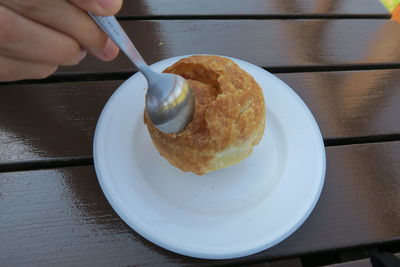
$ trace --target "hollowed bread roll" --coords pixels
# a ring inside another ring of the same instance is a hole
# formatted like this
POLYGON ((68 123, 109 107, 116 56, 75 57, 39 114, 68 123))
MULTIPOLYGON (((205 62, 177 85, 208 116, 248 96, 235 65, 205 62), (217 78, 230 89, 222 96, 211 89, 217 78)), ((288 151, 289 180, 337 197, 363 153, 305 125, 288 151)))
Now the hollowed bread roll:
POLYGON ((223 57, 204 55, 197 55, 180 60, 163 72, 177 74, 187 79, 195 95, 195 109, 192 121, 186 127, 182 132, 175 134, 166 134, 160 131, 153 125, 145 111, 145 119, 151 138, 159 153, 173 165, 182 170, 200 175, 219 169, 227 167, 237 163, 251 154, 253 148, 262 138, 265 126, 265 106, 262 90, 253 77, 243 70, 231 60, 223 57))

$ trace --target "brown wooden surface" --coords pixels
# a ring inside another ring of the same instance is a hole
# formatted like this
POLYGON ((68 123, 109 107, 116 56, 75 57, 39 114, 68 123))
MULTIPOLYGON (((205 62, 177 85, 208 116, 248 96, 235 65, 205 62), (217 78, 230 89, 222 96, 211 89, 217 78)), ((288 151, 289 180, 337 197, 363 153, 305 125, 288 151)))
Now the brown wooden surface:
MULTIPOLYGON (((372 267, 371 261, 368 257, 368 259, 364 259, 351 261, 347 262, 334 264, 325 266, 326 267, 372 267)), ((394 254, 394 256, 398 257, 400 261, 400 253, 396 253, 398 254, 394 254)), ((387 266, 390 267, 392 266, 387 266)))
POLYGON ((292 236, 271 249, 249 257, 234 260, 220 261, 206 261, 180 256, 160 248, 146 241, 124 224, 111 208, 101 192, 92 166, 5 173, 0 173, 0 212, 0 238, 0 262, 12 266, 53 265, 108 266, 112 265, 171 266, 199 263, 203 265, 210 264, 240 263, 281 258, 308 253, 369 244, 381 243, 400 239, 400 196, 397 191, 400 186, 400 142, 334 147, 327 148, 327 173, 325 185, 320 200, 309 218, 292 236))
MULTIPOLYGON (((87 82, 26 85, 12 85, 2 86, 0 92, 0 133, 1 137, 0 148, 0 162, 39 160, 64 157, 86 157, 92 155, 92 142, 94 130, 100 113, 107 100, 122 81, 101 81, 99 82, 87 82)), ((376 70, 373 71, 335 72, 281 74, 277 75, 299 94, 315 115, 325 139, 333 139, 385 135, 390 134, 400 134, 399 116, 400 112, 400 70, 376 70)))
POLYGON ((388 13, 380 3, 379 1, 373 0, 342 0, 244 0, 204 0, 200 1, 196 0, 175 0, 171 3, 164 0, 125 0, 123 7, 119 14, 120 17, 176 16, 195 16, 218 15, 240 15, 244 16, 255 15, 262 15, 266 16, 279 15, 316 15, 377 14, 384 15, 388 13))
POLYGON ((362 259, 364 260, 360 260, 347 262, 335 264, 329 265, 324 267, 372 267, 372 265, 370 261, 370 259, 362 259))
POLYGON ((353 260, 351 252, 382 251, 398 252, 400 248, 400 62, 400 25, 390 20, 387 12, 377 0, 178 0, 171 2, 160 0, 126 0, 118 16, 123 26, 146 60, 151 63, 174 56, 197 53, 221 54, 245 60, 274 72, 300 95, 312 111, 321 128, 327 146, 327 177, 321 197, 310 217, 293 235, 271 249, 245 258, 222 261, 207 261, 186 257, 169 252, 143 239, 125 224, 110 207, 100 188, 91 162, 93 133, 101 110, 112 93, 135 69, 122 54, 113 62, 103 63, 89 56, 78 66, 61 68, 44 83, 32 81, 16 84, 0 84, 0 266, 165 266, 265 264, 265 262, 280 260, 285 264, 291 261, 300 266, 303 262, 325 264, 353 260), (331 255, 329 261, 323 261, 324 255, 331 255))
POLYGON ((246 265, 246 267, 303 267, 303 265, 300 258, 295 258, 291 259, 280 260, 276 261, 268 262, 257 263, 246 265))
MULTIPOLYGON (((396 22, 388 20, 377 19, 343 20, 187 20, 135 21, 123 21, 122 24, 143 56, 150 64, 166 58, 187 54, 200 53, 218 54, 238 58, 272 70, 299 67, 372 65, 394 65, 400 68, 400 28, 396 22)), ((106 63, 100 61, 89 56, 78 66, 60 68, 57 75, 90 74, 133 72, 136 68, 121 54, 116 60, 106 63)))

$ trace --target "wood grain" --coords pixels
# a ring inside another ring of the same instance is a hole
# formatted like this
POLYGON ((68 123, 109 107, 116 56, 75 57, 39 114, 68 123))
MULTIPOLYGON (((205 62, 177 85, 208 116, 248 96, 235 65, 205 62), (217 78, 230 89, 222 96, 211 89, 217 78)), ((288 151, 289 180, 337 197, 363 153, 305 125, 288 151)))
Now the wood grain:
POLYGON ((17 161, 49 158, 50 155, 58 155, 63 157, 76 156, 91 156, 93 134, 97 120, 104 105, 113 92, 122 81, 113 81, 111 82, 79 83, 47 84, 14 86, 16 85, 2 86, 0 92, 1 119, 0 132, 0 155, 1 161, 17 161))
MULTIPOLYGON (((371 259, 369 258, 367 259, 363 259, 352 261, 340 263, 324 266, 327 267, 373 267, 373 265, 371 263, 371 259)), ((399 258, 399 265, 400 263, 400 253, 397 253, 392 255, 398 258, 399 258)), ((389 266, 391 265, 386 265, 389 266)))
MULTIPOLYGON (((150 64, 163 59, 182 55, 207 53, 235 57, 268 69, 302 67, 334 66, 373 65, 394 65, 400 68, 400 54, 398 50, 400 43, 400 28, 395 21, 371 19, 367 20, 194 20, 184 21, 180 20, 146 21, 123 21, 122 24, 142 55, 150 64)), ((128 73, 135 71, 134 66, 121 54, 116 60, 105 63, 89 56, 80 65, 69 67, 61 67, 56 75, 64 75, 83 74, 128 73)))
POLYGON ((201 1, 193 0, 176 0, 172 3, 161 0, 125 0, 123 7, 118 15, 121 17, 177 16, 204 16, 217 15, 215 16, 238 15, 246 16, 257 15, 269 16, 278 15, 340 15, 379 14, 384 15, 388 13, 380 3, 379 1, 371 0, 362 0, 362 4, 359 0, 245 0, 205 0, 201 1))
POLYGON ((247 265, 246 263, 246 267, 304 267, 300 258, 290 258, 292 259, 287 259, 269 262, 256 263, 247 265))
POLYGON ((292 89, 296 91, 309 107, 313 113, 321 129, 325 139, 338 139, 343 138, 373 136, 387 134, 400 134, 400 119, 398 115, 400 112, 400 70, 393 70, 363 71, 337 72, 314 73, 280 74, 276 75, 289 85, 292 89))
MULTIPOLYGON (((96 82, 61 83, 28 85, 14 85, 0 86, 0 163, 72 157, 90 157, 92 153, 92 140, 96 124, 101 111, 107 100, 122 81, 102 81, 96 82)), ((321 129, 325 139, 335 139, 396 134, 400 134, 400 126, 398 114, 400 114, 400 70, 380 70, 373 71, 279 74, 278 76, 299 94, 312 111, 321 129)), ((266 105, 272 100, 266 99, 266 105)))
POLYGON ((320 200, 309 218, 292 236, 271 249, 249 257, 224 261, 206 261, 180 256, 160 248, 143 239, 118 218, 105 199, 98 184, 93 167, 74 167, 46 170, 5 173, 0 174, 0 209, 1 213, 0 220, 0 262, 8 266, 56 265, 105 266, 115 265, 122 266, 130 265, 151 266, 185 266, 197 263, 202 265, 236 263, 240 264, 255 261, 265 261, 323 251, 400 240, 400 196, 398 192, 400 185, 400 141, 391 143, 333 147, 327 148, 327 174, 324 188, 320 200))
POLYGON ((370 259, 363 259, 365 260, 360 260, 348 262, 341 263, 329 265, 324 267, 374 267, 371 264, 370 259))

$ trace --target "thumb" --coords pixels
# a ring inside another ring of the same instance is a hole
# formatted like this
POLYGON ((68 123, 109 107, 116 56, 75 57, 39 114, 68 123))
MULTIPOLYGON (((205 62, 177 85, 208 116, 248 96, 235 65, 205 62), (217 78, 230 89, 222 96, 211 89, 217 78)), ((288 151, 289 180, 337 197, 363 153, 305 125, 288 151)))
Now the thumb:
POLYGON ((122 4, 122 0, 68 0, 78 7, 86 11, 89 11, 96 15, 101 16, 108 16, 115 15, 121 8, 122 4))

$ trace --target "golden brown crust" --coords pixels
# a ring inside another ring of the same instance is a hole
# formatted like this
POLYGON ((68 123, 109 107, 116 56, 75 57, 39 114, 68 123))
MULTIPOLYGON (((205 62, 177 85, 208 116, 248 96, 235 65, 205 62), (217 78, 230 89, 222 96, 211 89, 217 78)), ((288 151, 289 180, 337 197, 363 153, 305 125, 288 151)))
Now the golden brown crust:
POLYGON ((170 163, 184 171, 190 171, 197 174, 203 174, 235 163, 246 157, 251 153, 252 147, 258 143, 262 137, 265 125, 265 105, 262 90, 253 78, 230 59, 214 56, 197 55, 180 60, 163 72, 178 74, 187 79, 195 95, 195 110, 192 122, 188 124, 184 131, 177 134, 166 134, 158 131, 145 114, 145 121, 152 139, 160 154, 167 159, 170 163), (224 155, 231 153, 232 155, 224 155))

